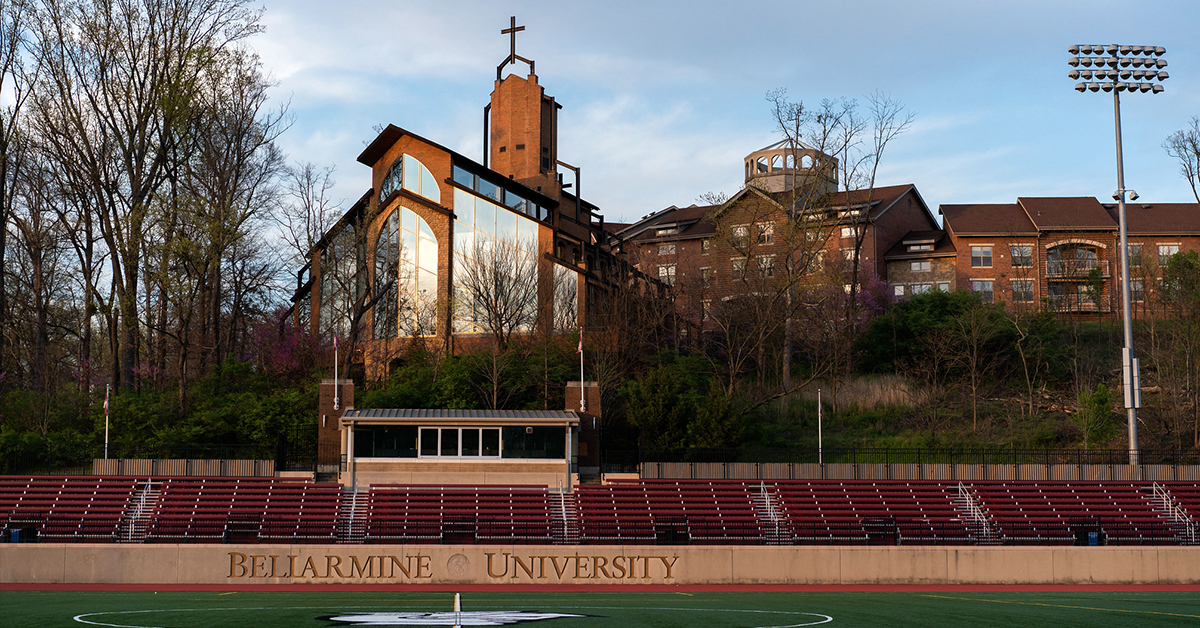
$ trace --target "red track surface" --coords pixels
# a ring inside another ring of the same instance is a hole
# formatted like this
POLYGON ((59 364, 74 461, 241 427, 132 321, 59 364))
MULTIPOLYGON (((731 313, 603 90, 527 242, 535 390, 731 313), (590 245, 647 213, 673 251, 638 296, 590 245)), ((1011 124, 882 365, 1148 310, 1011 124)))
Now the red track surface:
POLYGON ((743 593, 766 592, 791 592, 808 593, 831 592, 1128 592, 1135 591, 1200 592, 1200 584, 1090 585, 787 585, 615 585, 601 586, 547 585, 433 585, 323 584, 239 585, 235 586, 204 584, 115 584, 69 583, 40 584, 34 583, 0 583, 0 591, 277 591, 332 591, 355 592, 441 591, 452 592, 732 592, 743 593))

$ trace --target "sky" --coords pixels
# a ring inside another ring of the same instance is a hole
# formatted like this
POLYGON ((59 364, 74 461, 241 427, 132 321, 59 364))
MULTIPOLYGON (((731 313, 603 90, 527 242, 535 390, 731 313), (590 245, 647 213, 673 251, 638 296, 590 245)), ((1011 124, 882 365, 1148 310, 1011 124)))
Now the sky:
POLYGON ((280 142, 291 161, 336 167, 337 194, 348 206, 370 187, 370 171, 355 159, 381 128, 391 123, 482 162, 484 106, 488 103, 497 65, 508 55, 510 15, 526 28, 517 38, 517 53, 535 61, 540 84, 563 106, 559 113, 559 159, 582 168, 581 191, 612 222, 629 222, 665 207, 690 205, 707 192, 734 193, 743 186, 743 156, 780 139, 765 95, 783 88, 790 99, 814 105, 824 99, 865 98, 877 92, 903 104, 915 116, 911 127, 886 148, 876 184, 913 183, 936 215, 939 204, 1015 202, 1017 196, 1095 196, 1106 202, 1117 187, 1113 95, 1076 92, 1068 75, 1069 44, 1162 45, 1169 67, 1164 93, 1124 95, 1121 100, 1126 187, 1138 191, 1142 202, 1194 202, 1193 193, 1162 142, 1200 113, 1200 3, 1182 0, 1143 4, 1097 0, 990 0, 680 1, 558 2, 498 0, 413 1, 407 0, 267 0, 262 8, 265 31, 250 42, 275 82, 273 98, 287 102, 295 121, 280 142))

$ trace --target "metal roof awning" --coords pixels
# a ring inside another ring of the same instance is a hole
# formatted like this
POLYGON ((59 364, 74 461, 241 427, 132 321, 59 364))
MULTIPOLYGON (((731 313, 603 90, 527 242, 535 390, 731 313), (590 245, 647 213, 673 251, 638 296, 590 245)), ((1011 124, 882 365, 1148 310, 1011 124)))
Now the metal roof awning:
POLYGON ((397 425, 474 424, 517 425, 577 425, 580 419, 579 413, 571 411, 472 410, 415 409, 348 409, 339 420, 344 425, 354 422, 359 424, 372 423, 397 425))

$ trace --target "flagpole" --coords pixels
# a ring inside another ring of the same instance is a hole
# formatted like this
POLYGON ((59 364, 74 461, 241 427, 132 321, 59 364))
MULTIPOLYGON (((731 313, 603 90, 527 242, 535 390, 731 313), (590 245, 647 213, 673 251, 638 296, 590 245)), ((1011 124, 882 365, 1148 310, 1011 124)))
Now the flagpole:
POLYGON ((340 400, 340 386, 338 376, 338 367, 339 367, 337 335, 335 330, 333 342, 335 354, 335 367, 334 388, 333 409, 338 411, 340 400))
POLYGON ((107 461, 109 454, 109 395, 111 388, 111 384, 106 384, 106 395, 104 404, 105 416, 105 434, 104 457, 107 461))
POLYGON ((580 326, 580 337, 578 351, 580 355, 580 412, 587 412, 585 391, 584 372, 583 336, 583 328, 580 326))

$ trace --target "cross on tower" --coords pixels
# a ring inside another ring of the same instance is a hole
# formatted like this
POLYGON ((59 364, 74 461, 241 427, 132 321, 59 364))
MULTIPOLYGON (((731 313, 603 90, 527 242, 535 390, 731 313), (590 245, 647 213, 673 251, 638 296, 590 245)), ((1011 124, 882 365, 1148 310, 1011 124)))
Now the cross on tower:
POLYGON ((517 26, 516 23, 515 16, 510 16, 510 27, 501 31, 502 34, 510 34, 510 53, 509 62, 516 56, 516 33, 525 30, 525 26, 517 26))
POLYGON ((510 64, 515 64, 518 60, 528 63, 530 67, 530 74, 534 74, 534 62, 521 56, 516 53, 516 34, 521 31, 525 30, 525 26, 517 26, 515 16, 510 16, 510 27, 501 30, 501 34, 508 34, 510 37, 510 54, 497 68, 497 80, 501 80, 501 72, 504 66, 510 64))

